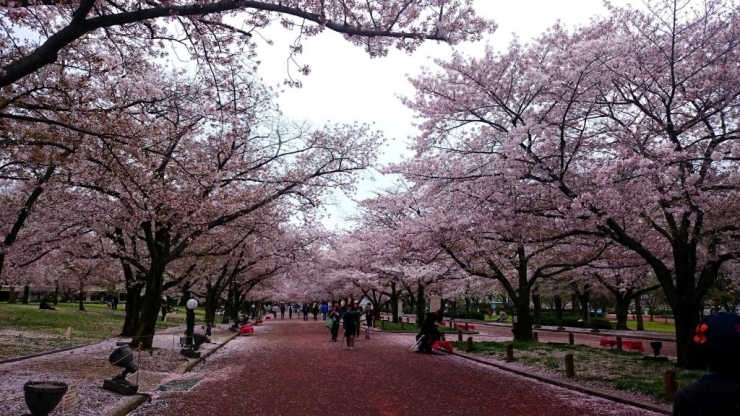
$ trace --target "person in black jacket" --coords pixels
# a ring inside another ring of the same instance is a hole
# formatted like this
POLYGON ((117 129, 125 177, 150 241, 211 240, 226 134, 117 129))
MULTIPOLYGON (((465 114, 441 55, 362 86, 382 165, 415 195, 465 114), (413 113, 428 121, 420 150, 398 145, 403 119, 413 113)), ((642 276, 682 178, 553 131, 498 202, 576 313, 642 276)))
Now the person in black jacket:
POLYGON ((354 348, 355 337, 360 324, 360 314, 355 311, 355 307, 353 303, 349 303, 347 306, 347 309, 343 316, 344 326, 344 334, 350 351, 354 348))
POLYGON ((421 339, 418 351, 420 352, 431 353, 433 342, 441 339, 441 334, 437 326, 437 317, 440 311, 435 312, 431 312, 427 314, 423 322, 419 333, 416 337, 417 342, 421 339))
POLYGON ((338 339, 338 335, 340 323, 341 312, 338 303, 334 302, 332 307, 329 311, 329 316, 332 320, 332 327, 330 328, 332 339, 335 343, 338 339))
POLYGON ((734 313, 723 312, 704 317, 696 329, 693 341, 698 360, 708 369, 700 379, 679 391, 676 396, 673 408, 673 416, 740 415, 740 347, 740 316, 734 313))

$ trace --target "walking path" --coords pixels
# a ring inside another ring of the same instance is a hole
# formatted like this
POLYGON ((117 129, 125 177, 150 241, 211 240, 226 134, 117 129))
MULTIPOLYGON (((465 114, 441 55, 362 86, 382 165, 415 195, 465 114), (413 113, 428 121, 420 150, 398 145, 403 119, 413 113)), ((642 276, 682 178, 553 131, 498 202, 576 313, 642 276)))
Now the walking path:
POLYGON ((154 400, 135 411, 135 415, 179 415, 192 413, 227 414, 296 415, 304 416, 347 413, 357 416, 370 415, 389 416, 414 415, 427 416, 463 414, 516 416, 521 415, 566 416, 608 415, 613 416, 653 416, 650 412, 541 383, 456 357, 442 354, 427 355, 409 352, 414 335, 373 332, 371 340, 358 340, 354 351, 340 348, 339 343, 332 342, 323 322, 276 320, 263 327, 256 336, 237 338, 188 375, 195 386, 188 390, 179 392, 166 391, 155 395, 154 400))

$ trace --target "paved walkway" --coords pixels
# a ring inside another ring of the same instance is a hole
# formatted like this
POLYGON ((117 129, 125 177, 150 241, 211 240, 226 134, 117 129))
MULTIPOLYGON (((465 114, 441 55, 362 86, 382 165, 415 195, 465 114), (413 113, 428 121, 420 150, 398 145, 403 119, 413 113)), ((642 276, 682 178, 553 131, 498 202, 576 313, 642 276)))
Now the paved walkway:
POLYGON ((339 343, 329 342, 330 337, 322 322, 277 320, 258 327, 256 336, 237 338, 188 376, 201 381, 188 391, 163 393, 152 402, 136 411, 136 415, 230 414, 297 415, 305 416, 335 414, 394 416, 409 415, 431 416, 468 414, 473 415, 508 415, 579 416, 607 414, 613 416, 652 415, 646 411, 595 398, 523 378, 459 358, 438 353, 427 355, 408 352, 414 336, 405 334, 373 333, 371 340, 359 340, 354 351, 341 350, 339 343))

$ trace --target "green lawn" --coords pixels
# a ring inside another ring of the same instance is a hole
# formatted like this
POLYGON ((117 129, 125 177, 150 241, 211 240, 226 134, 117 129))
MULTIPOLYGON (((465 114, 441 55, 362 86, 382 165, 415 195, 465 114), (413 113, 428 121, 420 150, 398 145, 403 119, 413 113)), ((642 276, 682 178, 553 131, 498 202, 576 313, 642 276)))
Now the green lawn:
MULTIPOLYGON (((672 324, 666 324, 662 318, 656 317, 654 321, 650 322, 648 318, 647 317, 643 320, 646 333, 647 332, 670 333, 675 333, 675 326, 672 324)), ((495 315, 489 318, 486 314, 485 319, 486 322, 496 322, 499 318, 495 315)), ((636 326, 636 321, 628 321, 627 325, 630 330, 635 330, 636 326)), ((507 323, 511 323, 511 317, 507 317, 507 323)), ((609 321, 616 324, 616 319, 614 319, 609 321)))
MULTIPOLYGON (((400 323, 395 323, 387 321, 386 320, 382 327, 380 321, 376 321, 376 328, 380 329, 382 328, 386 330, 402 332, 414 333, 418 333, 420 328, 414 323, 404 323, 402 328, 400 323)), ((447 327, 439 326, 438 329, 443 333, 453 333, 457 334, 458 330, 447 327)), ((463 330, 463 334, 477 333, 473 331, 467 331, 463 330)))
MULTIPOLYGON (((590 347, 581 345, 558 345, 539 343, 525 343, 515 342, 514 347, 514 355, 516 360, 530 367, 546 369, 552 371, 565 372, 564 356, 569 353, 573 354, 576 374, 575 380, 592 381, 606 383, 619 390, 628 390, 654 396, 664 400, 663 374, 669 367, 676 370, 679 389, 701 377, 702 371, 677 369, 669 362, 659 363, 643 360, 640 353, 590 347)), ((506 346, 511 343, 483 342, 475 342, 473 352, 477 354, 491 355, 503 361, 506 355, 506 346)), ((466 351, 467 346, 466 342, 453 342, 455 348, 466 351)))
MULTIPOLYGON (((675 333, 675 326, 672 324, 666 324, 663 320, 659 318, 655 318, 655 321, 651 322, 647 319, 643 321, 644 323, 645 331, 649 332, 670 333, 675 333)), ((632 321, 628 321, 627 325, 630 330, 635 330, 636 326, 636 322, 632 321)), ((616 323, 616 320, 612 320, 613 323, 616 323)))
MULTIPOLYGON (((85 311, 79 311, 76 303, 58 304, 55 310, 39 310, 37 302, 28 305, 0 303, 0 359, 29 355, 79 345, 97 342, 118 335, 122 329, 125 312, 120 304, 118 310, 111 310, 104 304, 85 303, 85 311), (64 337, 68 327, 72 327, 71 340, 64 337), (22 330, 26 335, 15 333, 22 330)), ((185 320, 184 308, 178 308, 184 312, 167 315, 167 322, 158 321, 157 330, 184 324, 185 320)), ((196 310, 196 322, 202 322, 204 314, 202 308, 196 310)))

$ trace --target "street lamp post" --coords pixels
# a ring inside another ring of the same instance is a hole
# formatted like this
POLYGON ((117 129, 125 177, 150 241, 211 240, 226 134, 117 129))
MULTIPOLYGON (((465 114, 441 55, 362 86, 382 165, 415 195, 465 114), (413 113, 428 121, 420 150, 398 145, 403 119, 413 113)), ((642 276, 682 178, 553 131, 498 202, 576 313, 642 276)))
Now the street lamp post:
POLYGON ((186 316, 186 336, 185 345, 192 346, 193 344, 193 338, 195 322, 195 315, 194 310, 198 305, 198 301, 195 299, 189 299, 186 304, 187 309, 186 316))

